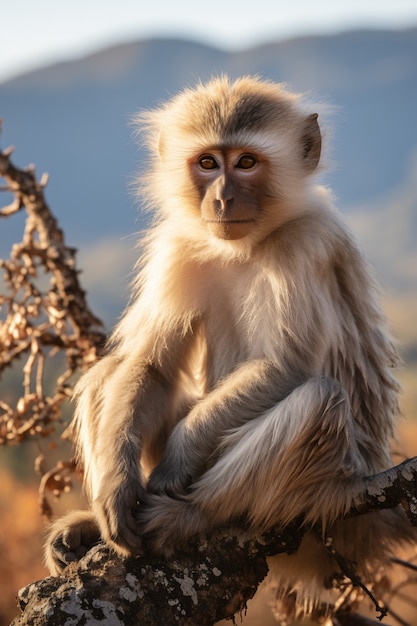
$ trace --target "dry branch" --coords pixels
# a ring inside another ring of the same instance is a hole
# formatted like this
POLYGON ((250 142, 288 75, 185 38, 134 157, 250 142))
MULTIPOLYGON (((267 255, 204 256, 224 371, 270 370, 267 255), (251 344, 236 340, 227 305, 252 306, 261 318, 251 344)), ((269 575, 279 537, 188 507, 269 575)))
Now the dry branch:
MULTIPOLYGON (((80 372, 94 362, 104 343, 105 337, 102 324, 88 307, 85 294, 79 282, 76 264, 76 250, 66 245, 64 236, 46 202, 43 190, 48 178, 44 175, 38 183, 33 168, 22 170, 14 166, 10 158, 12 148, 0 153, 0 175, 7 184, 0 189, 13 193, 13 201, 0 210, 0 221, 22 210, 26 211, 27 217, 22 241, 13 245, 9 259, 0 259, 0 277, 5 288, 0 288, 0 376, 8 367, 17 366, 21 373, 21 393, 15 394, 9 388, 0 402, 0 445, 14 445, 28 439, 50 438, 61 423, 64 402, 71 397, 73 385, 80 372), (49 371, 45 372, 46 363, 49 371)), ((50 514, 50 506, 46 498, 46 491, 53 491, 56 495, 70 486, 69 475, 75 467, 71 461, 61 461, 54 472, 47 469, 44 455, 40 455, 36 464, 43 474, 48 473, 41 483, 41 507, 44 514, 50 514)))
MULTIPOLYGON (((140 558, 121 559, 103 545, 96 546, 78 563, 69 565, 62 577, 46 579, 32 584, 20 591, 18 600, 23 614, 14 620, 13 626, 49 626, 69 623, 73 626, 97 622, 122 626, 173 624, 184 626, 211 626, 220 619, 232 618, 238 612, 243 610, 268 571, 267 557, 279 553, 296 551, 304 533, 297 524, 282 532, 270 532, 256 539, 234 529, 217 533, 210 537, 199 538, 194 545, 181 546, 171 560, 161 560, 146 554, 140 558)), ((401 505, 405 507, 412 523, 417 526, 416 500, 417 496, 417 456, 394 468, 366 479, 366 493, 356 497, 356 505, 350 515, 362 515, 372 511, 401 505)), ((348 623, 351 616, 345 602, 334 615, 334 624, 348 623)), ((359 579, 349 571, 351 563, 344 573, 350 578, 352 590, 360 585, 359 579)), ((355 624, 372 623, 355 615, 355 624)), ((346 596, 346 581, 343 582, 343 595, 346 596)))

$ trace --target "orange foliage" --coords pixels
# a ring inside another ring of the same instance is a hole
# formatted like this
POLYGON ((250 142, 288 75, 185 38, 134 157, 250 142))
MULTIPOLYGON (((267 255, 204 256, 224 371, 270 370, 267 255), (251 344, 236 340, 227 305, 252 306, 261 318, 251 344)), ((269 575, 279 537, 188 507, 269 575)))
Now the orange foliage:
POLYGON ((15 597, 19 588, 44 577, 48 574, 42 562, 42 535, 44 523, 39 513, 37 486, 24 485, 11 476, 5 469, 0 469, 0 584, 2 591, 0 595, 0 624, 8 624, 12 618, 18 614, 18 610, 15 597))

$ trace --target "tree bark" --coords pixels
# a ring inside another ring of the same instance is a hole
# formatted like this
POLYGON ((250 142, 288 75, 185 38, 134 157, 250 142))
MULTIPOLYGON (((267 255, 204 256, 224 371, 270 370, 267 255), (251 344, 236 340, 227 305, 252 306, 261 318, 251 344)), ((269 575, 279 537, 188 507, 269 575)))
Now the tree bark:
POLYGON ((18 599, 23 614, 14 620, 13 626, 26 624, 37 625, 92 624, 96 623, 123 626, 137 625, 152 626, 179 624, 186 626, 208 626, 224 618, 231 618, 242 610, 268 572, 266 559, 269 554, 296 550, 302 536, 302 531, 290 529, 284 533, 253 539, 239 531, 223 531, 210 538, 200 538, 194 545, 185 547, 168 562, 146 554, 139 558, 120 558, 103 544, 96 546, 78 563, 69 565, 61 577, 50 577, 32 584, 21 590, 18 599))
MULTIPOLYGON (((231 529, 218 532, 209 537, 199 537, 195 544, 184 546, 169 562, 147 554, 137 559, 122 559, 113 553, 104 545, 96 546, 79 562, 69 566, 61 577, 50 577, 27 586, 19 592, 19 604, 22 614, 13 621, 12 626, 48 626, 93 624, 97 623, 115 626, 155 626, 175 624, 183 626, 212 626, 217 620, 230 618, 242 611, 268 572, 267 557, 274 554, 296 552, 303 535, 303 530, 296 522, 281 532, 271 531, 255 538, 241 530, 231 529)), ((417 526, 417 456, 391 469, 365 479, 366 493, 354 495, 355 505, 350 512, 352 516, 401 505, 406 511, 412 525, 417 526)), ((334 624, 338 623, 336 614, 334 624)))

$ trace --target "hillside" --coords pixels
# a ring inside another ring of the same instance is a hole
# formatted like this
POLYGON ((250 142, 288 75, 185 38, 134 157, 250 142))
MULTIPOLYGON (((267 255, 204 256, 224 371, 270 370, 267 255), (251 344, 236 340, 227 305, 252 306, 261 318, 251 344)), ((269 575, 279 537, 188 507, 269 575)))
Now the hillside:
MULTIPOLYGON (((80 248, 85 284, 91 289, 93 300, 110 323, 122 306, 124 277, 133 257, 134 233, 143 227, 143 220, 129 189, 137 168, 143 167, 143 155, 131 136, 130 119, 137 109, 155 105, 183 87, 222 72, 235 76, 245 73, 257 73, 274 80, 287 82, 291 88, 312 93, 315 99, 332 105, 330 167, 324 179, 334 190, 339 206, 348 214, 370 257, 376 263, 379 276, 388 288, 403 292, 415 291, 417 259, 416 247, 417 89, 417 28, 404 31, 360 31, 320 37, 307 37, 270 43, 234 54, 189 41, 159 39, 126 43, 80 59, 40 69, 0 84, 0 114, 4 122, 2 145, 14 144, 17 148, 15 159, 20 164, 35 162, 39 173, 49 172, 48 198, 70 242, 80 248), (105 286, 100 285, 104 271, 107 278, 105 286)), ((5 255, 11 242, 19 237, 22 223, 16 219, 1 223, 0 256, 5 255)))

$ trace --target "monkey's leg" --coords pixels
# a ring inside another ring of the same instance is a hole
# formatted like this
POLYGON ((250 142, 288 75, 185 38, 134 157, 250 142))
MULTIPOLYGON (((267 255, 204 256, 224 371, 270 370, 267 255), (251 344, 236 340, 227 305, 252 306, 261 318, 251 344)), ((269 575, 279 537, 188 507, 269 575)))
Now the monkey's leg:
POLYGON ((179 422, 170 434, 162 459, 151 474, 147 486, 148 491, 157 494, 165 494, 175 497, 186 492, 190 485, 196 481, 217 458, 225 433, 238 431, 243 424, 267 413, 296 388, 306 377, 299 371, 294 375, 288 366, 289 375, 285 375, 269 359, 259 359, 246 362, 228 376, 206 396, 195 404, 184 419, 179 422))
POLYGON ((179 501, 164 495, 149 495, 149 503, 140 513, 140 521, 145 534, 149 532, 151 543, 158 550, 166 553, 167 547, 219 525, 225 525, 235 518, 247 516, 255 528, 264 529, 277 525, 284 526, 302 514, 308 522, 330 522, 350 508, 354 488, 366 470, 361 465, 355 439, 355 429, 347 397, 337 381, 324 378, 315 378, 296 388, 287 398, 259 417, 251 420, 224 435, 220 457, 217 462, 192 485, 190 493, 179 501))

